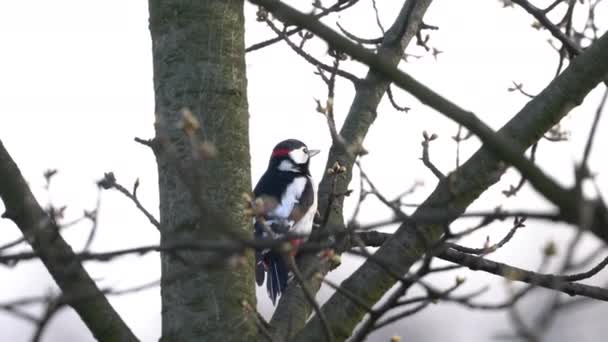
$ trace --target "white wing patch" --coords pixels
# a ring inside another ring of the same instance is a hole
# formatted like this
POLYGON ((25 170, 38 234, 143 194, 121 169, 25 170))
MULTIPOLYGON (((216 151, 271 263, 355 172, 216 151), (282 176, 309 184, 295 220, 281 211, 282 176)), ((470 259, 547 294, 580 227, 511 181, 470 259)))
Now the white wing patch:
MULTIPOLYGON (((299 235, 305 235, 307 236, 304 240, 308 239, 308 235, 311 233, 314 219, 317 209, 317 196, 316 185, 311 177, 307 177, 311 184, 313 191, 313 203, 307 211, 299 221, 295 223, 292 228, 292 232, 299 235)), ((301 177, 306 181, 307 180, 305 177, 301 177)))
POLYGON ((297 168, 291 160, 285 159, 287 160, 283 160, 279 165, 278 168, 280 171, 295 172, 299 172, 298 168, 297 168))
POLYGON ((299 201, 299 199, 305 188, 307 179, 306 177, 296 177, 291 184, 289 184, 283 195, 279 204, 269 215, 281 218, 288 218, 290 215, 294 207, 299 201))
POLYGON ((295 222, 291 221, 288 223, 293 226, 289 229, 291 233, 299 235, 306 236, 303 240, 307 240, 312 230, 313 223, 317 208, 317 201, 316 186, 311 177, 305 176, 295 178, 293 182, 289 185, 284 193, 278 206, 269 213, 270 218, 266 221, 269 225, 273 222, 272 217, 286 219, 289 217, 295 205, 299 203, 299 199, 305 190, 307 181, 310 181, 313 189, 313 203, 304 214, 299 221, 295 222))

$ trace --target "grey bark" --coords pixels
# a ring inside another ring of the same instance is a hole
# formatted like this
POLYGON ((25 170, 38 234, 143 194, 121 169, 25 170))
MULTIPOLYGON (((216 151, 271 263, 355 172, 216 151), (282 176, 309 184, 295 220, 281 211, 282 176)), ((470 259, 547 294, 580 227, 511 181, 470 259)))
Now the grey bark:
MULTIPOLYGON (((251 191, 248 133, 248 120, 244 50, 243 0, 201 1, 174 0, 170 1, 149 1, 151 35, 153 44, 154 80, 157 119, 155 136, 162 147, 157 153, 160 199, 161 245, 175 240, 210 241, 227 238, 251 238, 250 220, 244 216, 241 206, 243 193, 251 191), (201 124, 196 133, 197 139, 211 143, 217 150, 217 156, 207 159, 194 158, 197 148, 179 127, 182 108, 188 108, 201 124)), ((161 253, 162 273, 162 341, 229 341, 256 340, 256 327, 248 306, 255 308, 252 252, 247 252, 242 262, 229 266, 220 260, 213 261, 219 265, 213 268, 200 267, 200 263, 213 260, 213 255, 196 252, 181 252, 177 254, 161 253)))

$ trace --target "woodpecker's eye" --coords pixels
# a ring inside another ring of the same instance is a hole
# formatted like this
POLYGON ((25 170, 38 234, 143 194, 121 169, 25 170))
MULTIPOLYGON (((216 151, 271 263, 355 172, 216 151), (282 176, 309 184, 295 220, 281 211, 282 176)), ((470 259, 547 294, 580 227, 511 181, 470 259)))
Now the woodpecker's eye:
POLYGON ((305 147, 304 146, 303 151, 304 153, 308 153, 308 149, 305 147))

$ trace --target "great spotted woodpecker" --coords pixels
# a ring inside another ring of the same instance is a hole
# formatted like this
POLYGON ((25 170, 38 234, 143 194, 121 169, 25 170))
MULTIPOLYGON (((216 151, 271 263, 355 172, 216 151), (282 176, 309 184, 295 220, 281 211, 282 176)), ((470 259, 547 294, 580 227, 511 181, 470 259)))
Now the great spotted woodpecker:
MULTIPOLYGON (((292 247, 291 251, 292 257, 296 253, 298 245, 306 240, 311 231, 317 208, 317 197, 315 185, 309 171, 309 159, 320 152, 316 150, 309 150, 305 144, 298 140, 291 139, 280 142, 273 148, 268 167, 254 189, 254 195, 258 203, 262 203, 261 214, 256 216, 254 234, 256 239, 272 237, 279 237, 288 233, 298 237, 290 240, 292 247)), ((281 253, 269 249, 256 251, 256 282, 259 286, 263 285, 267 273, 267 290, 270 298, 274 305, 277 297, 284 291, 287 286, 289 270, 281 253)))

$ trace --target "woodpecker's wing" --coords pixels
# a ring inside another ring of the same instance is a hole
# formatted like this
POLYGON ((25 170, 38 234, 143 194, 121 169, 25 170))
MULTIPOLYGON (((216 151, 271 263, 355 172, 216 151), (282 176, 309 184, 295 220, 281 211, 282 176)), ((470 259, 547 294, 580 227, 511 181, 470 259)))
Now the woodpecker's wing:
POLYGON ((296 175, 291 173, 285 172, 279 172, 267 170, 262 176, 258 182, 254 189, 254 194, 256 198, 260 196, 265 195, 273 197, 278 201, 280 200, 285 190, 293 181, 296 175))
MULTIPOLYGON (((260 179, 254 189, 254 195, 256 199, 261 198, 264 204, 263 211, 265 215, 273 213, 279 205, 284 192, 294 178, 281 173, 267 171, 260 179)), ((276 260, 268 255, 268 250, 256 250, 256 284, 263 285, 265 278, 265 274, 269 271, 274 271, 275 277, 269 277, 269 282, 274 281, 273 284, 269 284, 273 291, 270 290, 276 299, 276 293, 280 291, 280 287, 278 287, 280 277, 276 276, 280 268, 277 268, 276 260)), ((254 225, 255 230, 254 235, 256 239, 262 239, 265 235, 266 230, 263 226, 265 223, 256 221, 254 225)))
POLYGON ((268 270, 267 291, 270 298, 274 306, 275 305, 277 297, 281 295, 284 291, 287 286, 289 270, 287 265, 286 265, 282 256, 274 252, 270 252, 266 257, 268 265, 268 270))
POLYGON ((304 175, 290 172, 271 172, 267 171, 262 177, 254 189, 254 194, 256 198, 262 198, 264 201, 264 211, 268 218, 276 218, 287 219, 295 221, 305 213, 306 209, 310 207, 314 201, 314 191, 308 177, 304 175), (293 214, 294 208, 299 208, 293 214))

